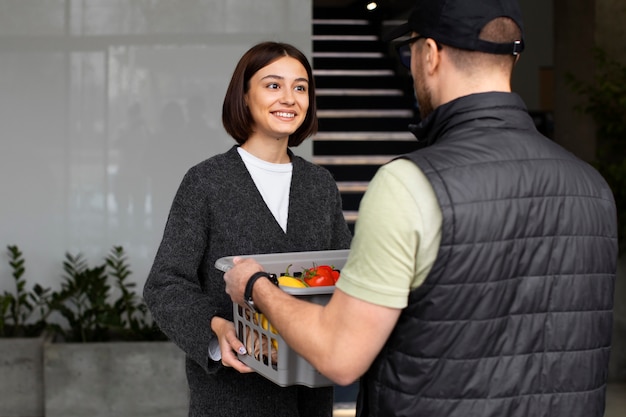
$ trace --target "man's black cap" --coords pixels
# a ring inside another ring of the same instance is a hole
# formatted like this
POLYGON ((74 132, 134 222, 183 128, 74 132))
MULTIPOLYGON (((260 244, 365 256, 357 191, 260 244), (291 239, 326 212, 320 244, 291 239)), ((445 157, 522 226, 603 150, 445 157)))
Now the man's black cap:
POLYGON ((516 55, 523 51, 524 47, 522 14, 517 0, 417 0, 416 5, 411 13, 407 22, 395 28, 384 36, 384 40, 389 41, 405 35, 412 31, 443 44, 466 50, 498 54, 509 54, 516 55), (519 27, 522 32, 522 38, 512 43, 495 43, 479 39, 480 32, 486 24, 498 17, 507 17, 512 19, 519 27))

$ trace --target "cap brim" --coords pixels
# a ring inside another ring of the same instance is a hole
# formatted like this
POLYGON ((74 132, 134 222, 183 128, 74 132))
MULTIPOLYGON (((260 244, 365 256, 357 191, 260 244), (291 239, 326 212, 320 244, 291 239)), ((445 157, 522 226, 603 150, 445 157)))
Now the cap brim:
POLYGON ((409 33, 411 30, 409 23, 407 22, 391 30, 387 33, 382 36, 382 40, 385 42, 388 42, 403 36, 409 33))

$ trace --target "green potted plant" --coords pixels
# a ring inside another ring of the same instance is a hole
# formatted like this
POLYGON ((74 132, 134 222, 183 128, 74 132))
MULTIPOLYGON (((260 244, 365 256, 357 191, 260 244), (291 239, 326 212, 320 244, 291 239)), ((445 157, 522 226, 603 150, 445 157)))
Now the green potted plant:
POLYGON ((0 403, 0 416, 43 416, 44 405, 43 396, 43 347, 46 330, 48 326, 47 320, 52 311, 51 307, 52 297, 51 290, 38 284, 29 289, 25 277, 25 260, 21 251, 16 245, 8 245, 7 252, 12 277, 15 287, 15 293, 4 291, 0 296, 0 366, 0 391, 3 399, 0 403))
POLYGON ((44 345, 45 403, 45 417, 123 416, 134 417, 163 415, 184 417, 187 412, 187 391, 184 370, 184 354, 159 331, 150 318, 147 308, 135 290, 136 284, 129 280, 131 272, 123 247, 114 246, 101 264, 90 267, 82 255, 67 254, 63 263, 64 276, 60 291, 53 294, 52 307, 62 318, 64 323, 50 326, 54 332, 54 339, 44 345))
POLYGON ((7 338, 36 337, 40 336, 47 326, 47 318, 51 311, 50 309, 51 293, 50 288, 44 288, 36 283, 31 290, 27 290, 24 276, 25 270, 25 262, 23 254, 16 245, 8 245, 7 249, 9 261, 16 290, 14 294, 7 291, 0 295, 0 337, 7 338))
POLYGON ((60 291, 52 295, 52 307, 68 322, 66 327, 54 326, 54 334, 63 341, 71 342, 142 341, 162 341, 167 339, 151 320, 146 306, 135 291, 136 283, 129 281, 131 271, 124 250, 121 246, 114 246, 106 257, 103 264, 91 268, 81 254, 73 255, 67 252, 63 265, 65 274, 60 291))
MULTIPOLYGON (((595 52, 595 72, 592 81, 581 81, 570 75, 568 80, 574 92, 578 93, 585 101, 576 108, 593 118, 596 130, 596 154, 593 163, 609 184, 613 192, 617 208, 619 250, 618 269, 615 290, 615 300, 626 298, 626 255, 626 86, 626 65, 608 56, 606 52, 598 48, 595 52)), ((609 378, 614 381, 626 382, 626 305, 616 302, 614 308, 614 327, 609 378)))

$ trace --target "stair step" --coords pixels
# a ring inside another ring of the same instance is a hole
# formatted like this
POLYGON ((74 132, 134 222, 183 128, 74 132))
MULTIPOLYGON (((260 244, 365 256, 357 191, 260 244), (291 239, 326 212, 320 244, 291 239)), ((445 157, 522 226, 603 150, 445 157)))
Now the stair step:
POLYGON ((365 89, 369 88, 378 89, 396 89, 401 88, 401 84, 397 78, 389 75, 372 77, 373 76, 339 76, 324 74, 316 75, 314 69, 314 73, 316 89, 331 89, 335 88, 346 89, 365 89))
POLYGON ((348 132, 359 131, 379 131, 383 132, 392 131, 398 131, 407 132, 409 124, 413 124, 417 122, 417 118, 401 117, 381 117, 377 118, 367 117, 355 117, 333 118, 319 117, 319 132, 340 131, 348 132))
POLYGON ((313 162, 319 165, 329 166, 330 165, 347 165, 351 166, 362 165, 374 165, 379 166, 388 162, 394 158, 394 156, 376 155, 360 155, 338 156, 317 156, 313 156, 313 162))
POLYGON ((323 88, 316 90, 317 100, 317 108, 325 110, 336 109, 361 109, 394 108, 409 109, 413 107, 414 101, 405 96, 400 89, 331 89, 323 88))
POLYGON ((345 220, 349 223, 355 223, 358 217, 358 211, 354 210, 355 211, 349 210, 344 210, 343 213, 345 220))
POLYGON ((413 114, 412 110, 394 109, 331 109, 329 110, 318 110, 317 112, 318 118, 404 118, 402 117, 411 118, 413 114))
POLYGON ((337 186, 340 192, 345 193, 363 193, 366 191, 370 181, 337 181, 337 186))
POLYGON ((364 42, 379 41, 379 37, 375 35, 361 35, 339 34, 330 34, 326 35, 312 35, 313 42, 320 41, 328 41, 345 42, 349 41, 356 42, 364 42))
POLYGON ((339 132, 326 131, 322 132, 318 132, 313 138, 316 141, 394 141, 415 141, 416 139, 414 135, 407 131, 373 131, 369 132, 365 131, 355 131, 339 132))
POLYGON ((401 95, 397 96, 374 95, 370 96, 317 96, 317 105, 318 109, 365 109, 390 108, 411 109, 412 103, 407 98, 401 95))
POLYGON ((363 197, 363 193, 342 193, 341 197, 342 201, 342 206, 343 210, 354 211, 358 210, 363 197))
POLYGON ((337 181, 370 181, 382 164, 358 165, 329 165, 319 164, 328 170, 337 181))
POLYGON ((382 51, 386 46, 375 36, 363 37, 357 36, 351 41, 344 39, 338 42, 338 39, 317 39, 313 38, 313 50, 320 52, 365 52, 382 51))
POLYGON ((328 18, 313 18, 312 22, 315 28, 316 25, 323 26, 369 26, 369 21, 365 19, 344 19, 336 18, 338 19, 328 18))
POLYGON ((391 77, 395 76, 393 70, 387 69, 314 69, 313 73, 315 77, 333 76, 352 77, 391 77))
POLYGON ((402 90, 398 89, 364 89, 353 89, 345 88, 347 89, 331 88, 328 89, 324 88, 316 88, 316 96, 328 97, 347 96, 353 97, 374 96, 402 96, 403 94, 402 90))
POLYGON ((313 52, 312 55, 315 61, 315 58, 337 58, 341 59, 346 58, 385 58, 384 54, 380 52, 313 52))
POLYGON ((417 141, 414 137, 412 141, 404 140, 400 141, 390 140, 384 140, 371 141, 359 140, 337 141, 327 141, 313 140, 313 154, 319 156, 337 156, 352 155, 356 153, 363 155, 388 155, 395 156, 409 153, 417 149, 418 145, 417 141))
POLYGON ((377 57, 367 57, 346 56, 342 57, 313 57, 313 67, 319 70, 323 69, 388 69, 394 65, 395 60, 393 59, 377 57))

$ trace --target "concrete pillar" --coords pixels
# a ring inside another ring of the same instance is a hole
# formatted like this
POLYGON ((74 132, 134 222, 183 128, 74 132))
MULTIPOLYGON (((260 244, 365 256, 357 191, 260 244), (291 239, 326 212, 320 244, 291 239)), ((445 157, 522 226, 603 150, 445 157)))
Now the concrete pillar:
POLYGON ((581 158, 588 161, 593 159, 595 151, 595 137, 594 128, 591 118, 577 112, 574 108, 576 104, 581 102, 581 98, 572 92, 566 81, 566 74, 571 74, 578 79, 585 80, 592 80, 594 67, 592 57, 595 40, 596 24, 595 0, 554 0, 554 41, 555 65, 554 70, 555 94, 554 125, 555 123, 554 140, 581 158))
POLYGON ((598 45, 606 51, 612 58, 620 61, 626 64, 626 25, 623 23, 626 22, 626 3, 622 0, 596 0, 596 24, 595 39, 598 45))
POLYGON ((578 79, 588 81, 592 80, 594 72, 593 49, 599 47, 606 51, 611 58, 626 62, 626 26, 624 22, 626 18, 626 3, 621 0, 554 0, 554 27, 555 81, 555 140, 562 145, 583 159, 590 161, 594 159, 595 151, 595 129, 591 118, 576 111, 573 107, 582 102, 582 98, 572 92, 566 81, 566 74, 570 74, 578 79))
MULTIPOLYGON (((604 50, 610 58, 626 64, 626 3, 621 0, 554 0, 555 46, 555 140, 562 145, 584 159, 590 161, 594 159, 595 151, 595 127, 590 117, 579 113, 573 107, 583 100, 571 91, 565 80, 565 75, 569 73, 581 80, 591 81, 594 73, 593 48, 598 47, 604 50)), ((609 378, 613 381, 626 382, 626 255, 620 257, 616 285, 614 311, 614 328, 609 378)))
MULTIPOLYGON (((626 3, 622 0, 595 0, 595 38, 596 44, 606 52, 610 58, 626 64, 626 21, 626 3)), ((609 377, 615 381, 626 382, 626 255, 622 255, 619 262, 614 309, 614 325, 613 344, 609 377)), ((626 154, 621 156, 626 159, 626 154)))

